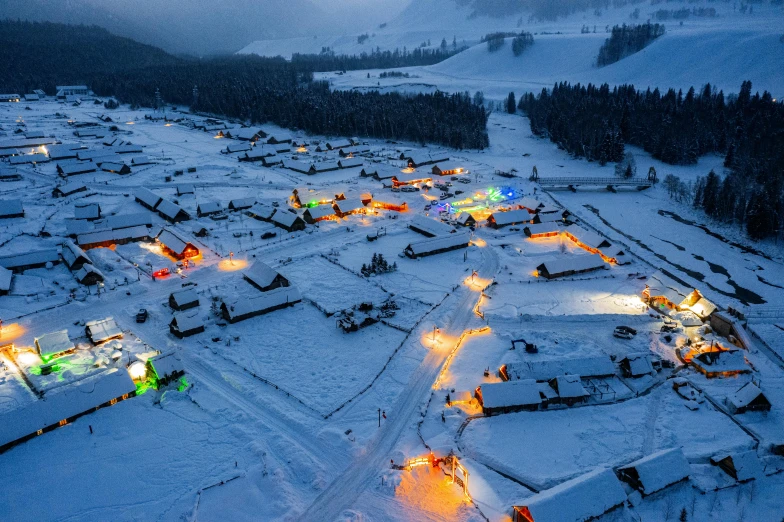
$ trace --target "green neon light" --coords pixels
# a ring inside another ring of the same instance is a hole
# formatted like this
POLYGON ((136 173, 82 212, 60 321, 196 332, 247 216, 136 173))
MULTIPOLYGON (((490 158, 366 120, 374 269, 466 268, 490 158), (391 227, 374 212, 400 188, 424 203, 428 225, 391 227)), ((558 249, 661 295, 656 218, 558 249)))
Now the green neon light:
POLYGON ((185 390, 189 387, 189 383, 188 383, 186 378, 182 377, 179 382, 181 382, 180 383, 177 389, 181 392, 185 390))

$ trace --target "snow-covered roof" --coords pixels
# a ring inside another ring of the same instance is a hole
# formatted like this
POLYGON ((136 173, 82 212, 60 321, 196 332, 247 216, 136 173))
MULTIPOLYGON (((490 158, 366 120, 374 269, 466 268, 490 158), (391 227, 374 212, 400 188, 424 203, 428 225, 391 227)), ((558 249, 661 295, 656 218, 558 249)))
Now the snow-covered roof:
POLYGON ((49 154, 50 159, 56 160, 58 159, 73 158, 77 158, 77 152, 81 150, 86 150, 86 146, 79 144, 61 144, 57 145, 50 145, 46 147, 49 154))
POLYGON ((192 289, 186 289, 176 292, 172 292, 171 297, 179 308, 190 304, 199 302, 199 297, 196 291, 192 289))
POLYGON ((549 522, 582 521, 597 517, 626 501, 627 496, 622 485, 611 469, 605 468, 599 468, 595 470, 562 483, 552 488, 543 491, 530 497, 523 502, 521 508, 527 508, 534 522, 549 522))
POLYGON ((539 235, 540 234, 559 233, 561 229, 559 225, 553 221, 549 223, 533 224, 526 225, 524 229, 529 236, 539 235))
POLYGON ((747 372, 751 370, 746 363, 742 350, 733 350, 706 352, 701 353, 692 359, 692 363, 709 373, 722 372, 747 372))
POLYGON ((559 397, 564 398, 572 398, 587 397, 589 394, 582 385, 582 383, 580 375, 569 374, 555 377, 556 384, 559 397))
POLYGON ((287 228, 292 226, 298 218, 299 216, 291 212, 285 211, 279 211, 281 212, 276 212, 272 215, 271 220, 275 223, 279 224, 287 228))
POLYGON ((409 228, 418 232, 431 236, 439 236, 448 235, 454 231, 454 228, 450 225, 424 216, 416 213, 409 223, 409 228))
POLYGON ((187 216, 187 212, 178 205, 170 201, 163 199, 158 205, 157 210, 161 215, 170 220, 175 219, 179 213, 184 212, 187 216))
POLYGON ((178 255, 183 254, 189 243, 171 230, 165 229, 157 237, 158 241, 171 251, 178 255))
POLYGON ((669 301, 676 304, 680 304, 688 293, 678 286, 671 282, 670 278, 666 276, 660 271, 657 271, 649 277, 647 283, 649 290, 649 295, 652 297, 664 297, 669 301))
POLYGON ((460 224, 465 224, 470 221, 473 217, 469 212, 460 212, 455 219, 456 222, 460 224))
POLYGON ((586 377, 607 376, 615 374, 615 367, 609 356, 605 355, 600 356, 580 357, 565 359, 557 359, 510 363, 506 364, 506 372, 510 380, 517 380, 534 379, 538 381, 547 381, 559 375, 570 374, 578 374, 586 377))
POLYGON ((243 152, 251 150, 252 146, 248 143, 230 143, 223 152, 228 154, 232 153, 243 152))
POLYGON ((717 308, 715 304, 703 297, 701 297, 695 304, 689 307, 694 313, 701 318, 705 318, 711 315, 717 308))
MULTIPOLYGON (((563 215, 558 212, 553 213, 540 213, 536 215, 535 220, 539 223, 549 223, 558 222, 563 220, 563 215)), ((533 220, 534 218, 532 215, 531 217, 533 220)))
POLYGON ((416 256, 444 249, 454 248, 468 245, 471 239, 467 233, 456 233, 443 236, 437 236, 409 244, 407 248, 412 254, 416 256))
POLYGON ((0 291, 4 292, 6 293, 10 291, 13 272, 5 268, 0 266, 0 291))
POLYGON ((332 140, 326 143, 326 146, 331 149, 337 149, 346 147, 350 147, 353 145, 351 141, 347 139, 339 139, 337 140, 332 140))
POLYGON ((360 210, 365 208, 365 205, 361 199, 357 198, 349 198, 344 200, 336 200, 334 203, 340 213, 348 213, 354 211, 360 210))
POLYGON ((106 242, 117 242, 123 240, 140 240, 150 237, 150 231, 145 225, 136 226, 123 228, 98 230, 77 235, 77 243, 80 245, 93 245, 106 242))
POLYGON ((541 403, 541 399, 536 381, 532 380, 514 381, 509 381, 505 382, 484 384, 480 386, 481 392, 483 408, 497 408, 523 406, 537 405, 541 403))
POLYGON ((277 209, 274 207, 261 203, 256 203, 249 209, 247 213, 251 215, 259 217, 265 219, 270 219, 277 209))
POLYGON ((249 197, 245 198, 234 199, 229 202, 229 207, 235 210, 239 210, 251 208, 255 203, 256 201, 255 197, 249 197))
POLYGON ((752 402, 758 397, 762 395, 762 391, 752 382, 748 382, 734 393, 727 397, 727 401, 736 409, 747 407, 752 402))
POLYGON ((401 173, 399 168, 384 164, 374 164, 370 165, 364 166, 361 172, 364 176, 372 176, 377 178, 380 180, 390 179, 401 173))
POLYGON ((154 369, 158 378, 162 379, 184 371, 184 367, 179 357, 173 352, 169 352, 149 359, 149 362, 154 369))
POLYGON ((214 201, 208 201, 197 204, 198 211, 203 214, 209 214, 216 213, 222 211, 222 207, 220 202, 214 201))
POLYGON ((519 209, 521 210, 513 210, 505 212, 494 212, 491 216, 497 226, 503 226, 516 223, 530 222, 532 218, 531 214, 526 210, 519 209))
MULTIPOLYGON (((564 229, 565 232, 572 235, 579 241, 589 247, 598 249, 603 246, 609 246, 609 242, 604 238, 595 232, 587 230, 577 225, 573 224, 564 229)), ((560 215, 558 215, 558 219, 560 219, 560 215)))
POLYGON ((178 195, 193 194, 195 193, 195 188, 193 184, 178 184, 176 187, 176 191, 178 195))
POLYGON ((149 190, 142 187, 138 187, 134 192, 135 198, 149 206, 150 208, 154 208, 161 203, 162 199, 161 197, 149 190))
POLYGON ((0 266, 10 269, 19 268, 31 265, 44 265, 49 262, 55 263, 60 260, 60 255, 57 249, 47 249, 32 252, 0 257, 0 266))
POLYGON ((47 146, 57 143, 57 139, 51 138, 18 139, 14 139, 0 140, 0 149, 24 149, 36 147, 44 145, 47 146))
POLYGON ((87 187, 84 183, 76 181, 77 182, 72 182, 59 186, 58 189, 63 196, 67 196, 75 193, 80 192, 87 190, 87 187))
POLYGON ((48 392, 43 399, 36 400, 19 409, 0 413, 0 446, 10 443, 56 424, 63 420, 91 410, 114 399, 135 392, 136 386, 126 370, 122 368, 115 368, 69 385, 60 387, 56 391, 48 392))
POLYGON ((653 373, 653 367, 650 354, 631 354, 626 357, 628 361, 631 375, 635 377, 653 373))
POLYGON ((264 136, 265 134, 263 130, 259 128, 244 128, 236 132, 236 138, 244 140, 251 140, 260 136, 264 136))
POLYGON ((626 470, 635 469, 644 495, 649 495, 688 477, 690 473, 689 463, 680 448, 670 448, 656 452, 624 466, 620 467, 618 471, 622 473, 626 470))
POLYGON ((452 160, 453 161, 441 161, 435 164, 432 170, 434 174, 438 171, 443 172, 454 172, 461 173, 465 171, 465 167, 464 163, 452 160))
POLYGON ((321 219, 327 217, 336 215, 334 208, 330 205, 324 204, 326 205, 318 205, 311 207, 307 208, 304 212, 304 214, 315 220, 321 219))
POLYGON ((338 161, 323 161, 319 162, 313 163, 312 168, 316 172, 323 172, 337 170, 341 168, 338 161))
POLYGON ((107 226, 113 229, 129 228, 139 226, 152 226, 152 221, 151 214, 147 212, 140 212, 138 213, 126 214, 111 216, 106 218, 106 222, 107 226))
POLYGON ((17 199, 12 200, 0 200, 0 217, 13 216, 18 215, 24 213, 22 201, 17 199))
POLYGON ((528 197, 524 197, 516 201, 516 204, 532 211, 544 206, 544 204, 537 200, 533 198, 528 197))
POLYGON ((112 149, 115 153, 120 154, 143 153, 143 147, 139 145, 136 145, 128 143, 124 143, 124 144, 117 146, 112 149))
POLYGON ((764 474, 755 450, 748 450, 732 453, 719 454, 711 457, 711 462, 718 463, 726 458, 730 458, 736 474, 736 479, 741 482, 762 477, 764 474))
POLYGON ((131 164, 134 165, 144 165, 151 164, 152 162, 147 155, 140 155, 136 156, 131 159, 131 164))
POLYGON ((538 268, 544 267, 550 275, 557 275, 569 272, 578 272, 596 269, 605 268, 605 264, 601 257, 597 255, 575 255, 544 262, 538 268))
POLYGON ((355 157, 351 158, 344 158, 338 161, 339 166, 344 169, 349 168, 359 167, 364 164, 364 160, 362 158, 355 157))
POLYGON ((75 277, 80 283, 84 284, 88 277, 92 275, 94 276, 98 276, 101 282, 105 279, 104 275, 95 267, 90 263, 86 263, 75 273, 75 277))
POLYGON ((51 332, 35 338, 35 343, 40 355, 43 357, 49 356, 75 349, 74 343, 70 340, 67 330, 60 330, 62 331, 51 332))
POLYGON ((250 268, 243 273, 243 277, 255 285, 260 288, 265 288, 272 284, 279 275, 279 273, 270 267, 264 262, 257 260, 250 268))
POLYGON ((256 313, 260 313, 287 303, 293 303, 301 301, 301 295, 297 288, 290 286, 288 287, 280 287, 261 294, 252 298, 243 298, 230 305, 227 304, 228 313, 231 320, 243 316, 256 313))
POLYGON ((124 169, 128 169, 127 165, 123 163, 118 163, 106 161, 101 163, 101 168, 103 171, 115 173, 121 172, 124 169))
POLYGON ((311 165, 300 161, 294 160, 283 160, 282 164, 284 168, 298 172, 303 173, 307 173, 311 170, 311 165))
POLYGON ((204 323, 198 311, 194 313, 190 310, 189 311, 176 313, 171 321, 180 332, 185 332, 203 327, 204 323))
POLYGON ((77 219, 98 219, 100 216, 100 205, 97 203, 88 203, 84 204, 79 204, 75 205, 74 210, 74 217, 77 219))
POLYGON ((98 344, 107 340, 124 336, 123 333, 112 316, 105 319, 90 321, 85 324, 87 333, 93 343, 98 344))
POLYGON ((63 241, 62 250, 62 256, 66 264, 70 269, 73 265, 80 261, 83 263, 91 263, 89 256, 79 247, 70 240, 63 241))
POLYGON ((37 153, 33 154, 29 154, 17 155, 9 157, 9 163, 13 165, 35 163, 45 163, 50 161, 50 158, 46 154, 42 153, 37 153))
POLYGON ((88 161, 75 161, 77 162, 60 163, 56 166, 63 175, 68 176, 92 172, 95 172, 97 168, 95 163, 88 161))

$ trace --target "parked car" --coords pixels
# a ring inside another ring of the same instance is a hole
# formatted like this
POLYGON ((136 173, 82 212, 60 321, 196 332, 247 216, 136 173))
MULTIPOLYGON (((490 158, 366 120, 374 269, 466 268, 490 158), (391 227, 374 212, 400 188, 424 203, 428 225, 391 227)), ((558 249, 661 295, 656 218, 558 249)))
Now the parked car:
POLYGON ((401 188, 401 191, 406 192, 416 192, 420 191, 419 187, 408 185, 401 188))
POLYGON ((424 210, 427 211, 431 210, 432 207, 431 204, 427 204, 426 206, 425 204, 424 210))
POLYGON ((148 312, 146 309, 142 308, 137 312, 136 317, 136 322, 139 323, 145 323, 148 317, 148 312))
POLYGON ((392 190, 390 191, 395 192, 400 192, 400 188, 396 187, 394 187, 390 189, 392 190))
POLYGON ((164 268, 153 272, 153 277, 162 277, 167 276, 171 273, 169 268, 164 268))
POLYGON ((263 233, 261 237, 263 239, 270 239, 277 236, 276 232, 268 231, 264 233, 263 233))
POLYGON ((459 178, 457 181, 464 184, 469 184, 472 182, 467 178, 459 178))
POLYGON ((618 338, 630 340, 634 337, 632 334, 626 331, 622 330, 620 330, 616 328, 613 333, 614 336, 618 338))
POLYGON ((464 193, 464 191, 460 190, 455 190, 454 193, 455 195, 459 195, 464 193))
POLYGON ((630 333, 630 334, 635 335, 637 334, 637 330, 628 326, 626 326, 620 325, 616 327, 616 330, 618 330, 630 333))

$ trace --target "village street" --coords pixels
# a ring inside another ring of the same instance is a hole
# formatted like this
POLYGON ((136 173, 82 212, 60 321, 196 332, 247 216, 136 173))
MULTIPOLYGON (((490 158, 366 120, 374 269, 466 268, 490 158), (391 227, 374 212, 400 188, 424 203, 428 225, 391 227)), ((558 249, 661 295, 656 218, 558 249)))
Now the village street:
MULTIPOLYGON (((337 520, 344 510, 350 508, 360 495, 383 469, 387 468, 390 455, 406 430, 415 429, 421 406, 428 396, 453 346, 440 346, 431 350, 409 379, 405 390, 391 409, 395 413, 382 427, 377 437, 371 442, 362 456, 354 460, 338 478, 320 494, 300 519, 305 520, 337 520)), ((466 330, 480 324, 473 310, 479 295, 462 286, 440 306, 453 309, 448 323, 441 331, 442 335, 457 339, 466 330)), ((481 266, 476 269, 480 278, 493 279, 499 268, 498 256, 493 249, 482 248, 481 266)), ((428 322, 410 334, 407 343, 420 343, 422 338, 431 329, 428 322)))

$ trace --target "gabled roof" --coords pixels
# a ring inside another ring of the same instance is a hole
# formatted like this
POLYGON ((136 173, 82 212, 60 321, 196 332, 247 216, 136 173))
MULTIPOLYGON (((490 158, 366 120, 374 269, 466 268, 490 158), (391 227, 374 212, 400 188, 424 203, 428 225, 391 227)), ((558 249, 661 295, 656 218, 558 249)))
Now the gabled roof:
POLYGON ((580 375, 568 374, 555 377, 555 380, 559 397, 564 398, 577 398, 590 396, 589 394, 582 385, 580 375))
POLYGON ((540 270, 543 268, 546 269, 549 274, 555 276, 573 271, 578 272, 591 270, 605 268, 605 264, 601 257, 597 255, 575 255, 544 262, 536 268, 540 270))
POLYGON ((193 184, 179 184, 176 186, 176 190, 178 195, 193 194, 195 193, 195 188, 193 184))
MULTIPOLYGON (((159 379, 164 379, 178 373, 184 372, 184 368, 181 360, 173 351, 168 353, 159 355, 148 360, 148 361, 153 368, 156 374, 159 379)), ((178 315, 178 325, 180 319, 178 315)))
POLYGON ((287 287, 280 287, 261 294, 253 298, 244 297, 230 305, 227 305, 229 316, 232 319, 247 315, 265 311, 287 303, 293 303, 301 301, 301 296, 299 291, 293 286, 287 287))
POLYGON ((532 380, 527 380, 523 381, 509 381, 505 382, 484 384, 480 386, 482 401, 483 408, 496 408, 537 405, 541 403, 541 399, 536 381, 532 380))
POLYGON ((89 203, 85 204, 79 204, 75 205, 74 210, 74 215, 75 219, 89 219, 87 220, 98 219, 100 216, 100 205, 97 203, 89 203))
POLYGON ((173 252, 178 255, 183 254, 189 243, 178 235, 170 230, 164 229, 157 238, 160 243, 173 252))
POLYGON ((758 397, 764 393, 752 382, 748 382, 734 393, 728 396, 727 399, 734 408, 737 409, 746 407, 758 397))
POLYGON ((272 284, 280 274, 265 263, 257 260, 250 268, 243 273, 243 277, 259 288, 265 288, 272 284))
POLYGON ((63 196, 67 196, 75 193, 80 192, 87 190, 87 186, 81 182, 71 182, 60 186, 56 188, 63 196))
POLYGON ((23 164, 36 163, 45 163, 50 161, 50 158, 46 154, 40 153, 33 154, 27 154, 11 156, 9 159, 11 165, 23 164))
POLYGON ((631 354, 626 357, 627 358, 630 370, 630 374, 634 377, 650 374, 654 372, 650 354, 631 354))
POLYGON ((323 219, 327 217, 336 215, 335 209, 330 205, 324 204, 326 205, 318 205, 308 208, 304 211, 304 215, 309 217, 313 220, 323 219))
POLYGON ((89 161, 76 161, 78 162, 60 163, 57 166, 58 171, 62 173, 63 175, 68 176, 92 172, 95 172, 97 168, 96 164, 89 161))
POLYGON ((140 213, 124 214, 106 217, 106 223, 109 228, 116 229, 127 228, 139 226, 152 226, 152 215, 148 212, 138 212, 140 213))
POLYGON ((283 167, 297 172, 304 173, 308 173, 311 169, 311 165, 300 161, 292 160, 283 160, 283 167))
POLYGON ((648 495, 665 488, 688 477, 690 473, 689 463, 680 448, 669 448, 654 453, 619 468, 618 471, 622 473, 633 468, 637 473, 643 494, 648 495))
POLYGON ((86 331, 94 344, 100 343, 110 339, 122 337, 123 333, 115 321, 111 316, 103 319, 92 321, 85 323, 86 331))
POLYGON ((256 216, 263 219, 270 219, 277 209, 274 207, 261 203, 256 203, 246 212, 250 215, 256 216))
POLYGON ((589 377, 608 376, 616 373, 615 366, 608 355, 580 357, 565 359, 556 359, 536 361, 527 361, 515 362, 506 364, 506 372, 511 380, 517 380, 534 379, 538 381, 547 381, 560 375, 569 374, 577 374, 589 377))
POLYGON ((361 167, 364 163, 364 159, 355 157, 353 158, 344 158, 338 161, 338 165, 343 169, 348 168, 361 167))
POLYGON ((79 247, 70 240, 66 240, 62 246, 62 256, 66 264, 69 268, 73 267, 77 262, 86 263, 92 263, 88 255, 79 247))
POLYGON ((1 257, 0 258, 0 266, 10 269, 18 268, 31 265, 43 265, 49 262, 56 263, 60 261, 60 255, 57 249, 46 249, 37 251, 1 257))
POLYGON ((718 463, 726 458, 731 460, 736 474, 736 479, 740 482, 762 477, 764 474, 755 450, 748 450, 731 453, 719 454, 711 457, 711 462, 718 463))
POLYGON ((197 310, 194 314, 192 310, 187 310, 189 311, 175 313, 173 317, 172 322, 180 332, 185 332, 204 327, 204 322, 197 310))
POLYGON ((553 221, 549 223, 533 224, 529 224, 525 226, 524 231, 530 236, 542 234, 555 233, 560 233, 561 229, 559 225, 553 221))
POLYGON ((135 198, 149 206, 149 207, 154 209, 162 202, 162 198, 156 194, 145 188, 140 187, 135 190, 134 194, 135 198))
POLYGON ((190 304, 199 302, 199 297, 195 290, 191 289, 187 289, 171 293, 171 297, 174 301, 177 307, 181 307, 186 306, 190 304))
POLYGON ((35 343, 41 356, 46 357, 75 349, 74 343, 70 340, 67 329, 49 333, 35 338, 35 343))
POLYGON ((183 213, 188 216, 187 212, 179 206, 167 200, 162 200, 158 205, 157 210, 161 215, 170 220, 174 219, 179 215, 177 214, 183 213))
POLYGON ((271 218, 272 222, 282 225, 287 228, 293 226, 297 219, 301 219, 298 215, 287 211, 280 211, 274 213, 271 218))
POLYGON ((529 222, 532 218, 531 214, 526 210, 513 210, 505 212, 495 212, 491 215, 497 227, 517 223, 529 222))
POLYGON ((89 276, 97 276, 100 281, 103 281, 105 278, 103 274, 95 267, 90 263, 86 263, 75 273, 75 277, 80 283, 85 284, 85 282, 89 276))
POLYGON ((439 236, 448 235, 454 231, 454 228, 450 225, 424 216, 416 213, 409 223, 409 228, 429 236, 439 236))
POLYGON ((198 204, 197 208, 200 213, 205 214, 217 213, 223 210, 220 202, 214 201, 207 201, 198 204))
POLYGON ((235 210, 241 210, 245 209, 252 208, 256 201, 255 197, 248 197, 246 198, 242 198, 231 200, 229 203, 229 207, 235 210))
POLYGON ((337 208, 338 212, 343 213, 348 213, 354 211, 360 210, 366 208, 362 200, 358 198, 350 198, 343 200, 338 200, 334 201, 333 205, 337 208))
POLYGON ((595 470, 562 483, 552 488, 543 491, 530 497, 523 502, 521 507, 527 508, 535 522, 546 522, 583 521, 597 517, 626 501, 627 496, 620 482, 611 469, 605 468, 599 468, 595 470))
POLYGON ((464 233, 456 233, 443 236, 438 236, 430 238, 410 244, 407 248, 413 255, 417 256, 431 252, 439 251, 445 249, 455 248, 469 245, 470 239, 468 234, 464 233))
MULTIPOLYGON (((603 246, 609 246, 609 242, 604 238, 595 232, 587 230, 577 225, 572 224, 565 228, 564 231, 571 234, 582 243, 592 248, 600 248, 603 246)), ((558 219, 560 219, 560 215, 558 215, 558 219)))

